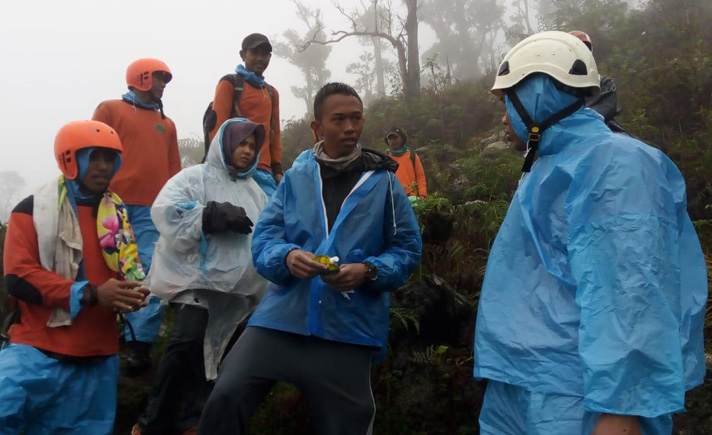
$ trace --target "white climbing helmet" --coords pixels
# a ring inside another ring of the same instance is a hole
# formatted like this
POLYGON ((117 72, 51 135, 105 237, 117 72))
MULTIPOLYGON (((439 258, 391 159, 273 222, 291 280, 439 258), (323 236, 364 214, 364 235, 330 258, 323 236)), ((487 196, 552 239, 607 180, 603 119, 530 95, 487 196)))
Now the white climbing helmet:
POLYGON ((525 78, 535 73, 544 73, 564 84, 574 88, 589 88, 593 94, 600 89, 600 77, 595 60, 591 51, 579 38, 565 32, 555 31, 547 31, 535 34, 523 40, 510 50, 500 65, 494 85, 491 90, 494 94, 501 97, 504 90, 514 87, 525 78))

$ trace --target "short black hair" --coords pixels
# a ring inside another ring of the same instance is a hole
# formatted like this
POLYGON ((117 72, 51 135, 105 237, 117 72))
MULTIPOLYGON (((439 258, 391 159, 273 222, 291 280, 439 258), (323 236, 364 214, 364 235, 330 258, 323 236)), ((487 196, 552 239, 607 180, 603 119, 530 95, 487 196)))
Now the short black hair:
POLYGON ((355 89, 348 85, 340 82, 332 82, 324 85, 317 93, 314 99, 313 109, 314 111, 314 116, 316 120, 320 120, 322 116, 322 107, 325 100, 330 96, 335 94, 339 94, 348 96, 352 96, 358 99, 363 106, 363 101, 355 89))

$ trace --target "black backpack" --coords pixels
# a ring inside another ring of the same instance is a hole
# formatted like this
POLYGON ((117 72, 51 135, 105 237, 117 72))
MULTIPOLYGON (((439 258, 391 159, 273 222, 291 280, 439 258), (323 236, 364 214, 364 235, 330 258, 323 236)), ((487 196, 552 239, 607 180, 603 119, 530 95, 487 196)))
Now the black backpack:
MULTIPOLYGON (((221 80, 227 80, 234 86, 233 105, 233 111, 230 117, 243 117, 239 105, 244 89, 244 78, 236 73, 225 75, 221 80)), ((217 120, 217 116, 213 108, 213 103, 211 100, 203 116, 203 125, 205 154, 204 161, 210 146, 209 134, 215 128, 217 120)), ((265 83, 272 104, 274 107, 274 88, 270 85, 265 83)), ((274 125, 274 119, 270 117, 270 143, 273 139, 274 125)))

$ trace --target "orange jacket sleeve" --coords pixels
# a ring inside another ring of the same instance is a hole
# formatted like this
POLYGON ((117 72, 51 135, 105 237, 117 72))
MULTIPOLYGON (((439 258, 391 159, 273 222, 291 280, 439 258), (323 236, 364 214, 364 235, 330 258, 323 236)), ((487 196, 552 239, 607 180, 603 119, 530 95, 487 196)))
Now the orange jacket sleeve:
POLYGON ((416 180, 418 188, 418 197, 427 197, 427 190, 426 179, 423 167, 419 156, 416 153, 415 166, 415 172, 416 180))
POLYGON ((74 282, 43 268, 40 263, 37 236, 31 213, 33 203, 31 196, 21 202, 12 213, 9 220, 4 247, 4 261, 5 285, 8 292, 11 296, 28 303, 52 307, 58 307, 69 311, 70 290, 74 282))
POLYGON ((281 131, 280 119, 279 102, 279 93, 274 87, 274 101, 272 107, 272 114, 271 112, 273 127, 274 129, 272 133, 273 137, 270 144, 270 153, 273 173, 276 170, 275 165, 277 163, 280 174, 282 170, 281 161, 282 154, 281 131))
POLYGON ((178 146, 176 129, 174 124, 171 123, 170 139, 169 148, 169 173, 171 177, 180 172, 181 168, 181 161, 180 154, 178 146))
POLYGON ((212 140, 222 124, 229 119, 232 113, 234 93, 234 87, 232 83, 226 79, 221 79, 217 85, 213 102, 213 110, 216 115, 216 125, 209 135, 209 139, 212 140))

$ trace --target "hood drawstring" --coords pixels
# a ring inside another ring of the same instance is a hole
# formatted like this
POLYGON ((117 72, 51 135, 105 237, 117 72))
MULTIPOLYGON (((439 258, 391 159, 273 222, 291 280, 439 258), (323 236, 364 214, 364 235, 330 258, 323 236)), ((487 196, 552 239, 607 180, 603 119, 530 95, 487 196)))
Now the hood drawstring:
POLYGON ((393 181, 391 177, 395 177, 394 176, 390 171, 386 171, 389 181, 390 191, 392 210, 393 221, 394 235, 398 234, 397 233, 397 228, 395 210, 394 198, 393 187, 393 181))

